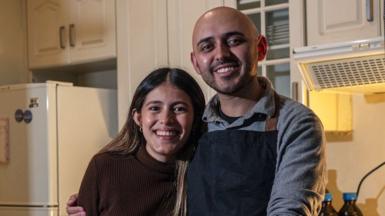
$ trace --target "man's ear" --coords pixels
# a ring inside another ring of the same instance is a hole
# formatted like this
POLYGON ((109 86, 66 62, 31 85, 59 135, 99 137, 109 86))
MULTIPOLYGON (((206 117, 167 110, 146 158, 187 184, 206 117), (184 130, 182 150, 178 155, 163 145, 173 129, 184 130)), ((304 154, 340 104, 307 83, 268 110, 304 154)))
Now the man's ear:
POLYGON ((193 51, 190 53, 190 59, 195 71, 199 74, 201 74, 201 72, 198 64, 197 61, 196 57, 193 51))
POLYGON ((257 59, 258 61, 262 61, 266 56, 268 47, 268 45, 266 37, 261 34, 257 36, 257 59))
POLYGON ((138 113, 136 109, 133 110, 131 115, 132 115, 134 120, 138 127, 141 127, 142 123, 141 125, 141 114, 139 112, 138 113))

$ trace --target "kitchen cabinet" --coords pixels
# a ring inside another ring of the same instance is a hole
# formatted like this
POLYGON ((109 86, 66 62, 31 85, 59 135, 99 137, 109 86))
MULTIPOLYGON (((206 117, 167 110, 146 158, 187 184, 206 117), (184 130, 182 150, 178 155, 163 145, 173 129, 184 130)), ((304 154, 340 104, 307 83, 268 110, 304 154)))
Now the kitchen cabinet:
POLYGON ((191 41, 193 27, 197 18, 207 10, 214 7, 224 5, 226 1, 220 0, 144 0, 140 1, 128 0, 117 0, 117 51, 118 59, 117 63, 118 89, 118 103, 119 125, 121 128, 126 119, 128 108, 135 90, 141 80, 150 72, 156 68, 164 66, 177 67, 182 68, 189 72, 200 84, 207 98, 213 95, 213 91, 202 81, 200 77, 193 68, 190 61, 190 53, 192 49, 191 41))
POLYGON ((27 0, 28 34, 28 57, 30 69, 36 69, 74 64, 86 63, 115 58, 116 54, 115 25, 116 25, 115 12, 115 0, 27 0))
POLYGON ((335 42, 340 42, 354 40, 365 39, 373 37, 377 37, 381 35, 381 14, 380 0, 321 0, 317 1, 311 0, 306 1, 307 18, 306 16, 307 24, 307 29, 308 45, 316 45, 335 42))

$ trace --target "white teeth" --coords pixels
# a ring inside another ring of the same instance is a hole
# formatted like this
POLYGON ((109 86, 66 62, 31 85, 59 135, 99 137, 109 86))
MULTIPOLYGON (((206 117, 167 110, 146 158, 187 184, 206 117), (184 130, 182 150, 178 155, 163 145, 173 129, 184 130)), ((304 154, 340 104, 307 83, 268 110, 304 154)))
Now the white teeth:
POLYGON ((163 130, 157 130, 156 133, 157 135, 162 136, 174 136, 178 133, 176 131, 172 130, 165 130, 167 131, 163 130))
POLYGON ((222 67, 224 68, 219 68, 216 72, 220 73, 224 73, 229 71, 234 70, 235 67, 222 67))

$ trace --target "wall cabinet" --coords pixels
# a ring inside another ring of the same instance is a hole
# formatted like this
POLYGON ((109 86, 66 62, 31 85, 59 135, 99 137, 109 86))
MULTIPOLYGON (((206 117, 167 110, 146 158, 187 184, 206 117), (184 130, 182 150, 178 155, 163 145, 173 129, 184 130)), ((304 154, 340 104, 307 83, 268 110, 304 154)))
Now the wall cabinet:
POLYGON ((316 45, 328 43, 364 39, 373 37, 377 37, 381 35, 381 19, 380 0, 321 0, 317 1, 309 0, 306 3, 307 17, 307 27, 308 45, 316 45))
POLYGON ((118 72, 118 102, 119 126, 121 127, 126 119, 129 106, 135 90, 141 80, 150 72, 156 68, 164 66, 177 67, 182 68, 191 73, 200 84, 207 98, 211 96, 212 92, 195 72, 190 61, 190 53, 192 49, 191 41, 193 27, 197 18, 207 10, 214 7, 224 5, 224 0, 143 0, 139 1, 129 0, 117 0, 117 25, 118 33, 117 38, 118 72))
POLYGON ((102 60, 111 59, 116 57, 116 42, 115 37, 116 33, 115 0, 27 0, 28 32, 28 56, 30 69, 35 69, 72 64, 87 63, 102 60))

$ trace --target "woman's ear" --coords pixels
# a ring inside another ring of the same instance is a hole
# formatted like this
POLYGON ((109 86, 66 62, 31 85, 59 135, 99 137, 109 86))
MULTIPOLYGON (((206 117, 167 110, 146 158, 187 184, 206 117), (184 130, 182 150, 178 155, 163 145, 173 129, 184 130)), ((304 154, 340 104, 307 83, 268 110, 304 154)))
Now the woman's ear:
POLYGON ((257 36, 257 59, 258 61, 262 61, 266 56, 268 47, 268 45, 266 37, 261 34, 257 36))
POLYGON ((138 127, 141 127, 141 115, 139 111, 138 113, 136 109, 133 110, 131 115, 132 115, 134 120, 138 127))

